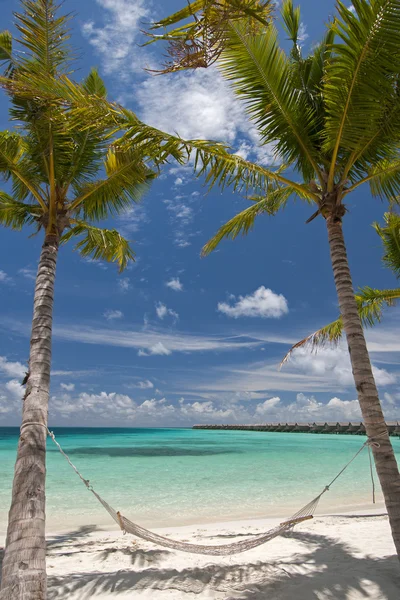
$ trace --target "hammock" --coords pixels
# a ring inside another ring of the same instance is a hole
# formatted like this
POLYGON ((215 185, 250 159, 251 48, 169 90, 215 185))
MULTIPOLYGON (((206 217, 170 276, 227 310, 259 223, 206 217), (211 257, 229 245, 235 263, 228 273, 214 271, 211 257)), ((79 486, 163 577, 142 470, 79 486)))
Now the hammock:
POLYGON ((93 488, 89 481, 84 478, 57 441, 53 432, 49 431, 45 425, 49 435, 61 453, 88 489, 102 505, 118 525, 124 533, 128 533, 160 546, 189 553, 220 556, 227 556, 243 552, 259 546, 290 530, 296 525, 307 520, 312 519, 320 499, 330 488, 333 484, 363 450, 368 445, 371 476, 373 487, 373 501, 375 504, 375 495, 370 446, 379 447, 379 443, 368 439, 353 457, 324 489, 320 494, 291 517, 277 526, 265 532, 248 539, 222 545, 200 545, 173 540, 150 531, 134 523, 110 506, 93 488))

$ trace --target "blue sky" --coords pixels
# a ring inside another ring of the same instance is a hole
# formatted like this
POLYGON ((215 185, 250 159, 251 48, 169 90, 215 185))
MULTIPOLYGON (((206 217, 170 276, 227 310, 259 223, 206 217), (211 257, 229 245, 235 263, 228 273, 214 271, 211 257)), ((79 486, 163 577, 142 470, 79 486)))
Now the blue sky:
MULTIPOLYGON (((217 252, 205 259, 200 258, 201 247, 223 222, 248 203, 230 190, 206 192, 202 182, 194 179, 190 170, 173 166, 158 179, 142 202, 113 224, 134 242, 138 262, 120 276, 113 266, 83 260, 69 247, 61 248, 57 274, 54 319, 53 369, 50 408, 50 425, 187 425, 204 422, 259 422, 285 420, 309 421, 360 418, 346 348, 326 348, 317 355, 301 350, 283 370, 278 370, 279 361, 292 343, 337 317, 338 311, 323 219, 304 225, 312 210, 298 201, 274 218, 260 217, 249 237, 222 244, 217 252)), ((141 31, 146 23, 180 8, 182 1, 112 0, 65 0, 65 9, 77 13, 73 21, 73 44, 79 49, 76 78, 83 77, 91 66, 97 66, 106 81, 110 97, 124 103, 149 124, 186 136, 225 140, 238 152, 267 164, 272 160, 271 148, 257 147, 257 138, 240 105, 215 69, 155 78, 142 70, 160 64, 155 47, 140 48, 141 31)), ((0 425, 19 424, 22 380, 28 356, 34 280, 41 243, 40 237, 28 238, 29 232, 13 232, 2 229, 0 240, 0 425)), ((380 241, 370 224, 381 219, 386 206, 371 197, 368 187, 360 187, 348 200, 344 229, 355 286, 396 287, 395 277, 382 266, 380 241)), ((397 417, 400 346, 398 331, 400 312, 390 308, 381 326, 367 333, 376 377, 388 419, 397 417)), ((301 1, 305 50, 320 38, 327 18, 334 13, 334 1, 301 1)), ((11 27, 13 10, 19 9, 17 0, 2 2, 2 27, 11 27)), ((0 98, 0 127, 8 128, 6 99, 0 98)))

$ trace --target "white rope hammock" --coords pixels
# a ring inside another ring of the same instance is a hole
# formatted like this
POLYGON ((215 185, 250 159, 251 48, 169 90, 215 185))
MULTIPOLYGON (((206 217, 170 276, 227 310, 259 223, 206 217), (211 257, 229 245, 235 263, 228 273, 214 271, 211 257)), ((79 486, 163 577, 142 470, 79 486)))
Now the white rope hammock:
MULTIPOLYGON (((25 423, 23 427, 33 424, 44 426, 58 449, 88 489, 98 500, 118 525, 124 533, 129 533, 160 546, 189 553, 212 555, 231 555, 243 552, 261 545, 290 530, 296 525, 307 520, 312 519, 320 499, 363 450, 367 446, 369 450, 370 468, 373 487, 373 503, 375 499, 374 486, 370 446, 380 447, 379 443, 370 439, 365 442, 357 452, 329 484, 325 487, 321 493, 302 508, 289 519, 281 523, 277 526, 265 532, 248 539, 223 545, 200 545, 173 540, 150 531, 134 523, 110 506, 93 488, 89 481, 84 478, 57 441, 54 434, 45 425, 38 423, 25 423)), ((384 432, 380 437, 388 434, 384 432)))

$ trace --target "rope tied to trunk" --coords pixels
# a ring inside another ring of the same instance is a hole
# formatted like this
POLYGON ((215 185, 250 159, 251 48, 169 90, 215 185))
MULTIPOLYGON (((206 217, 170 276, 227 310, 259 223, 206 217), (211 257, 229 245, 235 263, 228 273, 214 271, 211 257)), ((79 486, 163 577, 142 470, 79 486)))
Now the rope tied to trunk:
MULTIPOLYGON (((387 435, 385 432, 367 440, 330 483, 324 487, 321 493, 302 508, 290 518, 264 533, 254 535, 252 538, 222 545, 205 545, 193 544, 170 539, 146 529, 126 518, 107 503, 94 489, 88 480, 84 478, 57 441, 54 434, 46 427, 48 434, 66 460, 87 488, 103 506, 124 533, 130 533, 140 538, 161 546, 189 553, 211 555, 224 555, 228 556, 246 551, 261 545, 282 534, 292 530, 294 526, 302 522, 312 519, 321 498, 358 456, 366 446, 379 448, 380 444, 374 440, 387 435)), ((371 457, 370 458, 370 468, 373 487, 373 500, 375 503, 375 486, 373 477, 371 457)), ((34 423, 26 423, 25 426, 34 423)))

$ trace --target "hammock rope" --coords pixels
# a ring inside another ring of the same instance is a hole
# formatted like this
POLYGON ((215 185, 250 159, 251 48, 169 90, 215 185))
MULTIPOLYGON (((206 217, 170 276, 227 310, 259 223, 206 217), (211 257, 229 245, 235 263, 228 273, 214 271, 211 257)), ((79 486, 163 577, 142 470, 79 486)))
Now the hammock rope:
MULTIPOLYGON (((60 452, 87 488, 101 504, 124 533, 129 533, 142 539, 163 547, 190 553, 207 555, 226 556, 241 553, 264 544, 274 538, 292 530, 294 526, 305 521, 312 519, 319 502, 321 498, 366 447, 370 450, 370 446, 381 447, 376 439, 387 435, 387 431, 373 439, 369 438, 361 447, 351 459, 322 491, 322 492, 297 512, 289 519, 281 523, 275 527, 263 533, 255 535, 252 538, 222 545, 203 545, 177 541, 155 533, 132 522, 108 504, 94 489, 89 480, 85 479, 64 451, 56 439, 54 434, 45 426, 48 434, 60 452)), ((370 468, 373 490, 373 502, 375 502, 375 488, 372 469, 372 462, 370 462, 370 468)), ((26 423, 24 427, 30 424, 26 423)))

